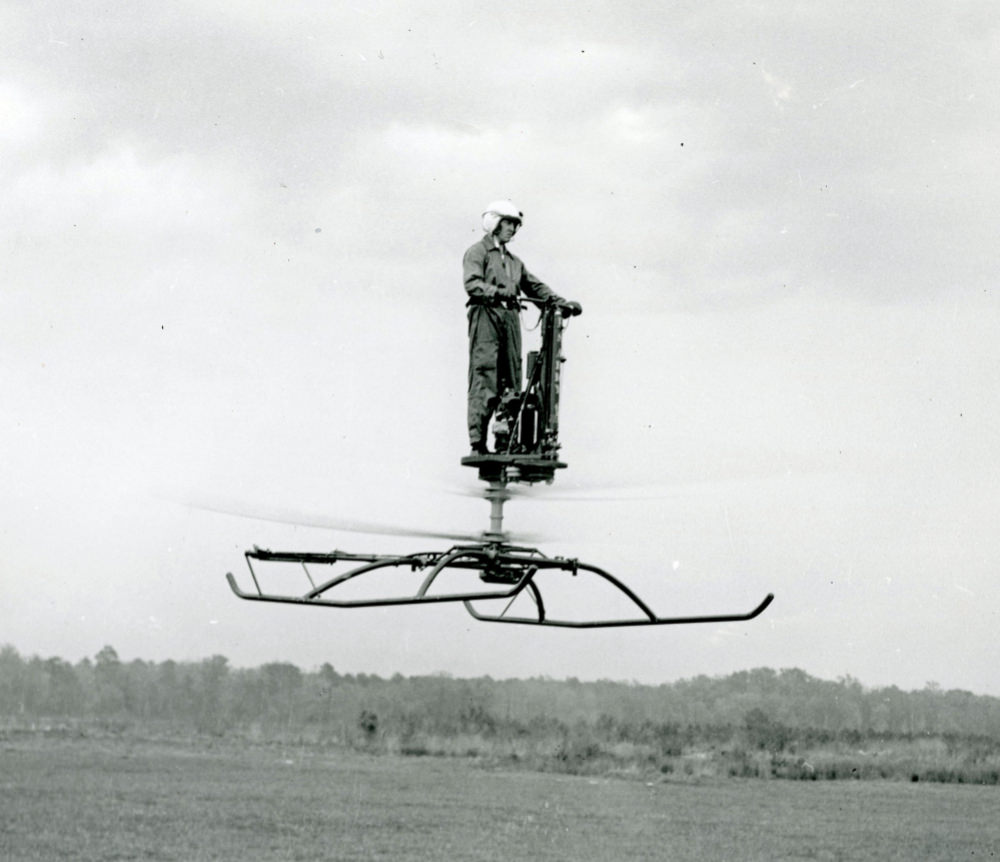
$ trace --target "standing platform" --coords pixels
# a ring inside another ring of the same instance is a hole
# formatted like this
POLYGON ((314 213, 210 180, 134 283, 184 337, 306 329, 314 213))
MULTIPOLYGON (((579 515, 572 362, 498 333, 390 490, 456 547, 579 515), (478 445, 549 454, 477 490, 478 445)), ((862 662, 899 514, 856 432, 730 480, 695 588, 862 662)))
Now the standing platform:
POLYGON ((472 455, 461 458, 461 465, 478 469, 480 479, 487 482, 517 482, 530 484, 538 482, 552 483, 556 470, 567 468, 567 464, 556 459, 532 454, 492 454, 472 455))

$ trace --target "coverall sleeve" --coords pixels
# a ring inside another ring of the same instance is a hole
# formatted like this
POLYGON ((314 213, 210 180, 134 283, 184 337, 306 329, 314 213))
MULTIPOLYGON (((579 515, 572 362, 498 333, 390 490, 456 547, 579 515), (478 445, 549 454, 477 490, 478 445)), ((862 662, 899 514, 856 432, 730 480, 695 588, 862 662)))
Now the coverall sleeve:
POLYGON ((485 280, 485 259, 486 253, 482 243, 477 243, 467 250, 463 258, 463 275, 465 291, 471 297, 489 297, 495 295, 497 291, 496 285, 488 284, 485 280))
POLYGON ((522 263, 522 275, 520 287, 521 291, 531 297, 543 301, 547 301, 552 300, 558 302, 564 301, 548 286, 539 280, 533 275, 529 271, 522 263))

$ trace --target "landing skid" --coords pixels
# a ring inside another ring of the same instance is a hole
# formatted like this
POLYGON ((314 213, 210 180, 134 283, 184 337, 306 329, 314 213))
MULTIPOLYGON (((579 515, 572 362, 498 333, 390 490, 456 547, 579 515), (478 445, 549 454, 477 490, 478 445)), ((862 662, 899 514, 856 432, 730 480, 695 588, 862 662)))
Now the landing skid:
POLYGON ((748 621, 761 614, 774 598, 769 593, 760 604, 747 613, 660 617, 627 585, 603 569, 572 559, 545 556, 536 549, 496 543, 482 545, 457 545, 447 551, 398 556, 352 554, 336 551, 321 553, 273 551, 257 548, 244 553, 256 590, 241 591, 232 573, 226 575, 229 585, 237 596, 246 600, 341 608, 357 608, 461 602, 470 615, 479 621, 583 629, 748 621), (632 618, 584 620, 557 619, 548 616, 540 582, 551 571, 567 572, 574 576, 587 571, 614 588, 631 603, 637 614, 632 618), (384 569, 408 569, 423 574, 419 587, 410 595, 373 598, 341 598, 345 583, 384 569), (254 565, 255 561, 299 564, 308 578, 309 588, 304 593, 286 594, 264 592, 254 565), (479 589, 436 593, 431 591, 439 575, 449 569, 479 572, 480 583, 496 585, 498 589, 479 589), (317 582, 309 566, 332 566, 342 562, 358 562, 362 564, 334 577, 317 582), (507 614, 513 603, 522 593, 529 597, 534 608, 531 616, 507 614), (483 603, 497 605, 501 599, 507 602, 499 612, 486 612, 475 605, 483 603))

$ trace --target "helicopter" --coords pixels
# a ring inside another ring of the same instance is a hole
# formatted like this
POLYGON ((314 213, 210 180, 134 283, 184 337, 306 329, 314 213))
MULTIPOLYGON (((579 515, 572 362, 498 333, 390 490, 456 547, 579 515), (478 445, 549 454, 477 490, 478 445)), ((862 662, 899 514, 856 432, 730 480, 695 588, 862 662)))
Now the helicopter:
MULTIPOLYGON (((748 612, 660 616, 622 580, 602 568, 574 558, 547 555, 535 547, 514 543, 503 528, 504 505, 512 498, 515 485, 552 484, 557 472, 569 466, 560 459, 559 404, 563 336, 569 314, 563 305, 521 297, 523 311, 529 301, 539 308, 540 348, 527 354, 525 386, 501 393, 493 418, 494 451, 462 457, 461 465, 477 470, 479 480, 485 483, 482 493, 490 505, 489 528, 477 536, 429 535, 459 539, 445 550, 398 554, 351 553, 339 550, 324 552, 278 551, 255 547, 243 553, 254 588, 243 590, 232 573, 225 575, 234 595, 244 600, 344 609, 449 603, 460 603, 475 620, 484 622, 582 629, 749 621, 763 613, 775 598, 771 592, 748 612), (577 578, 585 573, 610 588, 622 598, 630 616, 574 618, 550 615, 543 591, 559 573, 577 578), (277 593, 263 590, 260 564, 289 564, 302 569, 307 582, 297 591, 277 593), (413 588, 401 594, 355 596, 347 584, 377 583, 379 575, 392 571, 412 572, 413 588), (464 582, 473 574, 476 580, 460 589, 450 586, 453 574, 462 573, 464 582), (438 589, 448 579, 449 587, 438 589)), ((426 535, 406 530, 392 530, 399 535, 426 535)), ((360 532, 378 532, 361 527, 360 532)))

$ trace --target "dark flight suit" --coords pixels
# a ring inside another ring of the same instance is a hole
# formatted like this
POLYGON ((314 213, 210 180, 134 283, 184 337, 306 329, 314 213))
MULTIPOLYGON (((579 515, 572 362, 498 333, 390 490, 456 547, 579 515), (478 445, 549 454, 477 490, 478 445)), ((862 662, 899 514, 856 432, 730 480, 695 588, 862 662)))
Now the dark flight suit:
POLYGON ((521 260, 500 245, 493 235, 486 236, 467 250, 463 259, 464 286, 468 297, 469 364, 468 381, 468 424, 470 441, 473 445, 486 441, 489 420, 502 393, 509 388, 520 391, 522 383, 521 326, 517 302, 520 292, 536 299, 562 301, 549 287, 534 277, 524 266, 521 260))

